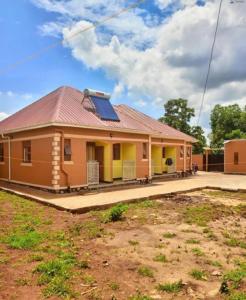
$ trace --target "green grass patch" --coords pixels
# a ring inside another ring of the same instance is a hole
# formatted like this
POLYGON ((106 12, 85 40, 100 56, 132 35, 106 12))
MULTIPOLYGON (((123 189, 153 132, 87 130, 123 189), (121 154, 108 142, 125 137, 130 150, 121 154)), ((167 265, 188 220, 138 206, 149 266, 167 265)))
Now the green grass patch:
POLYGON ((154 299, 149 296, 145 295, 143 295, 143 294, 139 292, 140 293, 138 293, 135 295, 129 297, 128 300, 152 300, 154 299))
POLYGON ((242 263, 238 263, 238 265, 235 269, 228 272, 224 275, 223 280, 226 282, 230 282, 232 285, 233 289, 237 289, 240 285, 242 281, 246 278, 246 262, 240 262, 242 263))
POLYGON ((96 222, 92 221, 85 221, 82 227, 83 232, 85 233, 87 238, 92 239, 98 238, 103 236, 105 233, 104 229, 98 224, 96 222))
POLYGON ((96 281, 94 277, 91 275, 86 273, 86 275, 85 273, 82 277, 84 283, 89 285, 93 285, 96 281))
POLYGON ((187 242, 185 243, 190 244, 200 244, 200 241, 195 239, 189 239, 185 241, 187 242))
POLYGON ((165 255, 160 253, 161 254, 156 255, 153 259, 155 262, 159 262, 163 263, 167 262, 167 259, 165 255))
POLYGON ((227 239, 226 239, 224 243, 226 245, 230 247, 239 247, 245 249, 246 249, 246 242, 239 240, 236 238, 232 237, 227 239))
POLYGON ((142 276, 147 277, 153 278, 154 276, 153 270, 150 268, 146 266, 141 266, 140 268, 139 266, 138 273, 138 274, 142 276))
POLYGON ((109 285, 110 288, 114 291, 119 290, 119 284, 115 282, 111 282, 109 285))
POLYGON ((246 300, 246 292, 232 292, 230 296, 229 295, 228 300, 246 300))
POLYGON ((200 257, 201 256, 205 256, 205 253, 199 248, 192 248, 191 250, 194 255, 200 257))
POLYGON ((40 233, 34 230, 35 231, 25 232, 16 232, 11 234, 6 238, 6 242, 9 247, 15 249, 33 249, 39 245, 43 240, 44 236, 40 233))
POLYGON ((157 286, 157 290, 169 293, 177 293, 181 291, 183 287, 182 280, 179 281, 171 283, 168 283, 160 284, 157 286))
POLYGON ((194 269, 189 273, 194 279, 199 280, 207 280, 206 272, 202 270, 194 269))
POLYGON ((169 238, 170 239, 176 237, 176 234, 175 233, 167 232, 168 233, 164 233, 163 236, 165 238, 169 238))

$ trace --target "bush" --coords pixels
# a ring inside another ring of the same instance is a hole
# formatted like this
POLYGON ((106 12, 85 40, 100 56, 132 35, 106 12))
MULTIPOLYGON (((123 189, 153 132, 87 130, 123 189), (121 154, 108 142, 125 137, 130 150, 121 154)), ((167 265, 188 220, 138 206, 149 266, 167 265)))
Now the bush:
POLYGON ((115 222, 121 220, 123 215, 128 209, 128 205, 120 204, 117 205, 113 207, 108 211, 104 217, 104 221, 105 223, 110 222, 115 222))

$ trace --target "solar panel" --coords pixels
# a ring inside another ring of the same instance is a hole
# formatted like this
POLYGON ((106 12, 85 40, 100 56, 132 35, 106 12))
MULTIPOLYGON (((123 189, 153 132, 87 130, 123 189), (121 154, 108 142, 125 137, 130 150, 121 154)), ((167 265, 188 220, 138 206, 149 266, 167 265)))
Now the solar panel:
POLYGON ((90 96, 91 99, 95 107, 97 115, 103 120, 120 121, 112 105, 109 100, 101 97, 94 96, 90 96))

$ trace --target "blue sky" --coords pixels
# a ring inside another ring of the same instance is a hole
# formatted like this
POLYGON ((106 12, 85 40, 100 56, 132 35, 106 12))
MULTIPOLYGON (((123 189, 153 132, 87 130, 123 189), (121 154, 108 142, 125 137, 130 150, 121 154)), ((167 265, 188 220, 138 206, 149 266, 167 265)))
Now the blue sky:
MULTIPOLYGON (((110 15, 135 1, 111 0, 20 0, 14 2, 5 0, 0 3, 0 32, 2 39, 0 50, 0 118, 5 117, 60 86, 69 85, 82 90, 87 87, 105 91, 112 94, 112 102, 128 104, 156 118, 164 114, 163 105, 168 99, 182 97, 189 100, 189 105, 198 110, 199 108, 218 8, 218 2, 211 0, 206 1, 186 0, 147 0, 135 9, 97 28, 71 38, 73 34, 110 15), (22 64, 17 65, 12 69, 7 67, 32 54, 58 41, 62 42, 58 46, 22 64)), ((237 102, 241 105, 246 105, 246 69, 244 64, 246 52, 244 42, 241 37, 246 35, 246 23, 242 4, 232 5, 224 1, 220 26, 217 39, 208 90, 202 115, 201 123, 207 134, 209 130, 209 113, 215 104, 229 104, 237 102)))

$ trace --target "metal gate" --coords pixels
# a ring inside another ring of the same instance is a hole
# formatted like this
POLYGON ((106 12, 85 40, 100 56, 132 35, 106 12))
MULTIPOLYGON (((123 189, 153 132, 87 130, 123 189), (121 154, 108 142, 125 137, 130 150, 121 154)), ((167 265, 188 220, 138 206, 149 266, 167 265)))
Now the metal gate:
POLYGON ((99 162, 98 162, 94 160, 92 161, 88 161, 87 164, 87 181, 88 185, 95 185, 99 184, 99 162))
POLYGON ((123 180, 131 180, 136 179, 136 162, 131 160, 124 160, 123 163, 123 180))

